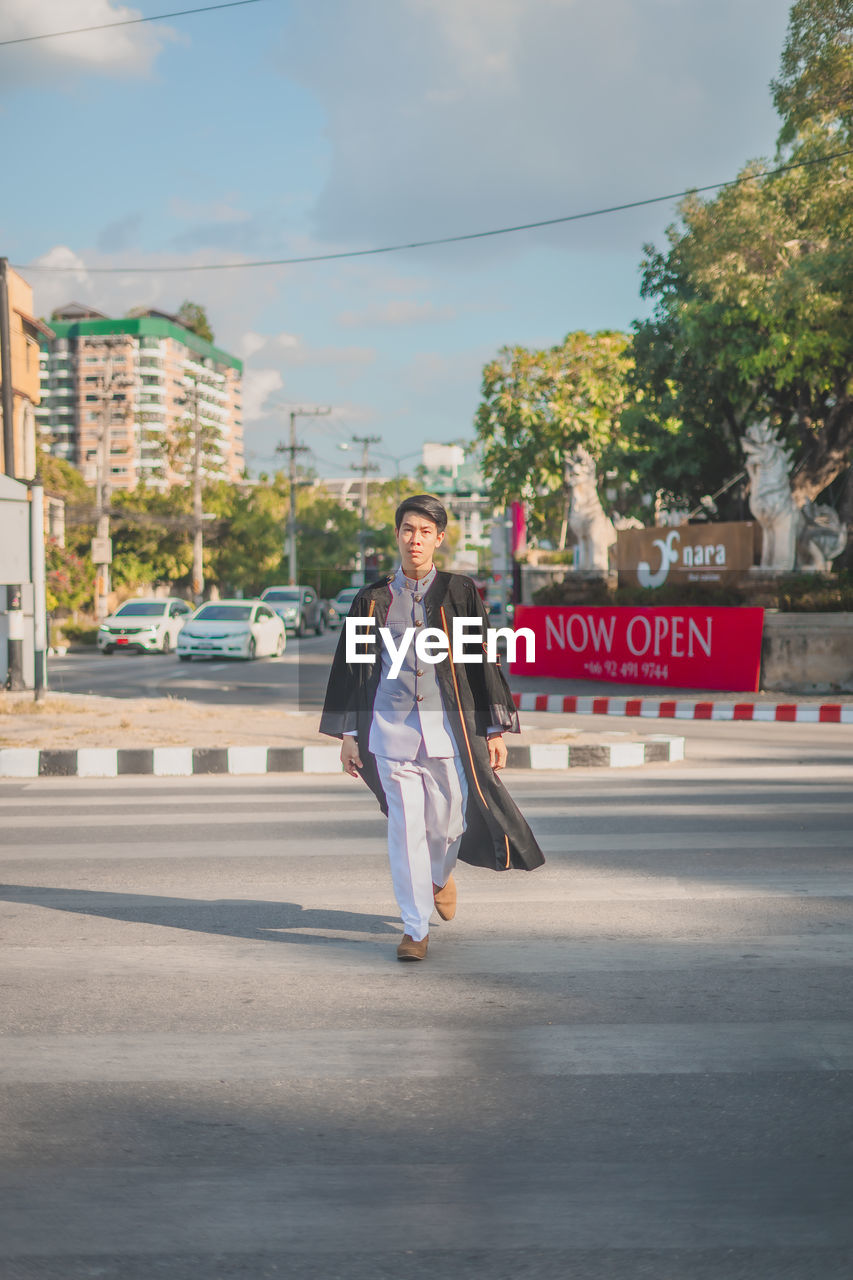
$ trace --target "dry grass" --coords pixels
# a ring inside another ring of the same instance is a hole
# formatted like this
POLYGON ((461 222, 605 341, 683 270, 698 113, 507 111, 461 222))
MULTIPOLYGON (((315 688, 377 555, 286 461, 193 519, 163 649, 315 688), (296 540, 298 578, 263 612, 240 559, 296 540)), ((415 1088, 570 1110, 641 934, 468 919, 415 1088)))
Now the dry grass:
POLYGON ((188 702, 172 696, 148 699, 118 699, 87 695, 68 695, 48 693, 43 701, 36 704, 31 693, 0 693, 0 747, 72 748, 78 745, 111 747, 180 745, 198 747, 245 745, 290 746, 332 743, 317 732, 317 717, 284 712, 276 707, 253 707, 211 706, 188 702))

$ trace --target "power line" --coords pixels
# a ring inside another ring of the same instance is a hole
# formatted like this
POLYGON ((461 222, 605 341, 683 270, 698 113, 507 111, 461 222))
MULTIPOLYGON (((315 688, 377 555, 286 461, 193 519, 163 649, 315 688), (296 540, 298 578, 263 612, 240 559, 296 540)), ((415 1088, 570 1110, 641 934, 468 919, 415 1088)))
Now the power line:
POLYGON ((798 169, 823 164, 853 154, 853 147, 826 156, 794 162, 747 176, 686 189, 675 193, 618 204, 589 211, 489 230, 372 248, 288 258, 212 264, 189 264, 181 266, 116 266, 112 267, 64 266, 51 266, 44 264, 14 264, 20 271, 73 272, 83 271, 92 274, 158 274, 230 270, 315 263, 371 256, 482 239, 574 222, 661 203, 728 187, 732 187, 798 169))
POLYGON ((125 26, 157 21, 246 5, 261 2, 261 0, 230 0, 228 2, 168 13, 118 21, 63 31, 26 36, 0 41, 0 47, 49 39, 125 26))

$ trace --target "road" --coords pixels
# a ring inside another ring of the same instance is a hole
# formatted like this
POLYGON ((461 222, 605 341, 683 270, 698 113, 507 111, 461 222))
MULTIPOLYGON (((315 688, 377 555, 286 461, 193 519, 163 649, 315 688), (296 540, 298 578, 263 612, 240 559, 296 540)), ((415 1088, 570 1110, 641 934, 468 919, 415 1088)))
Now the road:
MULTIPOLYGON (((174 656, 153 655, 77 653, 50 660, 50 685, 57 692, 97 694, 112 697, 178 697, 193 702, 224 706, 279 706, 283 709, 309 712, 314 728, 322 705, 330 664, 338 633, 327 632, 323 637, 289 638, 284 657, 251 662, 201 661, 181 664, 174 656)), ((688 757, 695 762, 720 763, 737 760, 755 764, 821 763, 830 766, 853 761, 853 726, 846 724, 792 724, 788 723, 651 720, 626 717, 560 715, 521 712, 522 727, 537 732, 537 740, 547 741, 573 729, 589 734, 677 734, 686 737, 688 757)), ((566 692, 587 692, 587 682, 562 682, 566 692)), ((525 689, 533 682, 509 678, 512 688, 525 689)), ((557 681, 542 681, 545 690, 561 687, 557 681)), ((606 690, 625 692, 624 686, 609 685, 606 690)))
POLYGON ((0 786, 4 963, 0 1273, 9 1280, 260 1280, 432 1280, 470 1276, 508 1280, 850 1280, 853 1222, 850 1210, 853 1043, 851 1016, 853 767, 848 763, 754 765, 746 755, 734 766, 710 759, 640 772, 506 775, 548 855, 540 872, 499 875, 462 867, 458 919, 435 927, 426 964, 401 966, 393 958, 398 931, 384 853, 384 825, 368 792, 345 777, 44 780, 0 786))
POLYGON ((114 653, 106 656, 96 652, 76 652, 49 659, 49 685, 54 691, 65 693, 91 693, 103 696, 125 698, 176 696, 208 704, 237 703, 248 705, 269 705, 278 703, 306 711, 321 706, 338 632, 327 632, 321 637, 311 636, 299 639, 289 635, 285 653, 281 658, 259 659, 251 662, 220 659, 180 662, 175 654, 114 653))

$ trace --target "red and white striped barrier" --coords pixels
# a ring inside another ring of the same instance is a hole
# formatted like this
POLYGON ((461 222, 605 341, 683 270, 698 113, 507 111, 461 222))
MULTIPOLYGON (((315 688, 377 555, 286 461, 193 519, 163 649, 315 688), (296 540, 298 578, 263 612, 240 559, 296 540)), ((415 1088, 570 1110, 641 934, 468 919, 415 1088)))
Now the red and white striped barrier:
POLYGON ((571 696, 525 693, 512 695, 516 706, 520 711, 539 711, 585 715, 604 715, 629 717, 724 721, 731 720, 853 724, 853 703, 792 703, 730 702, 648 699, 644 698, 571 696))

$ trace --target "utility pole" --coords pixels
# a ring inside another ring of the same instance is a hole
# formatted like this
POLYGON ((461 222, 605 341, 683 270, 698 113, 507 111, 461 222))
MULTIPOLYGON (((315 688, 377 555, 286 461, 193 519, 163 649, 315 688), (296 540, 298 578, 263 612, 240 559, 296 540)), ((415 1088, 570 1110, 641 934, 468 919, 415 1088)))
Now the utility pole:
POLYGON ((194 380, 191 395, 193 418, 193 460, 192 464, 193 486, 193 564, 192 587, 194 603, 201 603, 204 586, 203 559, 202 465, 202 436, 200 416, 198 383, 194 380))
POLYGON ((30 518, 31 574, 34 598, 33 613, 34 660, 34 701, 43 701, 47 685, 47 665, 46 658, 48 646, 47 625, 45 606, 46 581, 44 521, 44 492, 41 478, 38 473, 29 484, 30 500, 30 518))
POLYGON ((296 540, 296 491, 297 487, 296 466, 296 454, 307 451, 307 446, 297 444, 295 422, 297 417, 306 416, 324 416, 331 413, 331 406, 320 408, 297 408, 290 411, 289 416, 290 423, 289 444, 277 446, 277 452, 289 454, 289 506, 286 529, 286 549, 288 561, 288 585, 296 585, 298 581, 297 549, 296 540))
POLYGON ((360 464, 351 464, 351 469, 361 472, 360 518, 358 570, 364 583, 366 576, 366 537, 368 494, 368 473, 378 471, 378 466, 369 462, 369 451, 370 445, 381 442, 382 436, 357 436, 352 437, 353 442, 362 445, 362 456, 360 464))
MULTIPOLYGON (((112 348, 116 343, 107 338, 104 370, 101 381, 102 395, 96 469, 96 498, 98 513, 96 535, 92 545, 92 555, 96 570, 95 610, 98 621, 102 623, 108 614, 108 600, 110 589, 110 568, 112 557, 109 510, 111 495, 110 466, 112 431, 113 393, 118 383, 113 374, 112 348)), ((121 385, 127 385, 127 379, 121 379, 121 385)))
MULTIPOLYGON (((5 474, 12 479, 16 478, 14 446, 14 395, 12 373, 9 298, 7 277, 8 261, 4 256, 0 261, 0 383, 0 402, 2 406, 5 474)), ((20 584, 6 586, 6 609, 8 620, 8 669, 6 679, 6 688, 17 691, 24 688, 23 662, 23 648, 24 634, 22 604, 22 588, 20 584)))

